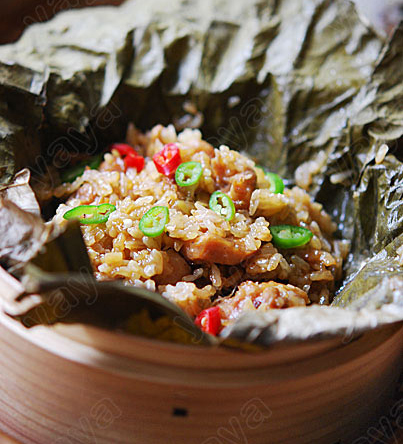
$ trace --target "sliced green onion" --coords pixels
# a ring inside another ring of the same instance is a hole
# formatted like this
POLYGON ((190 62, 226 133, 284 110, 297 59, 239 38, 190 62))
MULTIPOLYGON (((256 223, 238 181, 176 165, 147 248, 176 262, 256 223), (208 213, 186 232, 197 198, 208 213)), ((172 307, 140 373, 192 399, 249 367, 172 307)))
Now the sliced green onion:
POLYGON ((167 207, 163 206, 156 206, 147 211, 141 219, 139 224, 139 228, 145 236, 152 237, 156 237, 162 234, 169 219, 169 211, 167 207))
POLYGON ((61 172, 60 175, 62 182, 65 183, 69 182, 70 183, 74 181, 75 179, 83 174, 87 166, 91 169, 97 169, 100 165, 103 159, 103 155, 102 153, 84 162, 80 162, 80 163, 66 170, 61 172))
POLYGON ((175 180, 178 185, 182 187, 186 187, 194 185, 198 183, 201 177, 203 169, 201 163, 195 161, 191 161, 180 164, 176 170, 175 175, 175 180))
POLYGON ((70 210, 65 213, 63 217, 67 220, 77 220, 83 224, 101 224, 107 222, 110 214, 116 210, 115 206, 111 204, 103 204, 99 205, 81 205, 70 210))
POLYGON ((230 222, 234 218, 235 214, 235 207, 233 202, 231 198, 225 194, 220 191, 215 191, 211 196, 209 202, 209 207, 218 214, 223 217, 230 222))
POLYGON ((265 177, 269 180, 270 184, 269 191, 272 193, 278 194, 282 194, 284 190, 284 183, 282 179, 278 174, 270 172, 265 172, 265 177))
POLYGON ((314 234, 309 230, 305 228, 297 226, 289 225, 278 225, 269 227, 272 237, 272 241, 274 245, 280 248, 293 248, 302 246, 306 244, 310 241, 314 234))

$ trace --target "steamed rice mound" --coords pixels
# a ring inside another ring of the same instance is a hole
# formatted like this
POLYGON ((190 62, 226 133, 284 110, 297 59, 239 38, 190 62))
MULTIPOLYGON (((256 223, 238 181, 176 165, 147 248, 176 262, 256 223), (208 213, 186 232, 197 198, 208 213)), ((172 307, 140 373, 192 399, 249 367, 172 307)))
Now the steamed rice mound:
POLYGON ((327 304, 331 302, 336 280, 341 278, 343 260, 348 252, 348 243, 332 238, 336 227, 320 204, 313 201, 305 191, 297 187, 285 188, 283 194, 269 193, 270 184, 263 171, 248 157, 225 146, 215 148, 202 139, 200 131, 187 129, 177 135, 173 126, 164 127, 158 125, 145 135, 132 128, 128 134, 128 141, 146 160, 144 169, 139 173, 133 168, 126 169, 123 160, 116 150, 106 154, 98 170, 88 169, 72 183, 60 185, 55 191, 56 197, 68 197, 66 204, 60 205, 54 219, 60 226, 68 222, 62 216, 69 210, 80 205, 111 203, 117 207, 105 224, 81 226, 97 280, 123 279, 128 285, 142 286, 159 292, 194 317, 204 309, 219 304, 225 325, 246 310, 268 310, 316 303, 327 304), (174 180, 158 173, 151 157, 168 143, 176 143, 180 150, 182 162, 193 161, 201 162, 203 169, 202 176, 197 185, 188 189, 179 187, 174 180), (290 249, 280 249, 273 246, 269 226, 281 224, 296 225, 310 229, 314 235, 306 246, 290 249), (139 229, 140 219, 150 208, 161 205, 169 208, 169 220, 162 235, 154 238, 145 236, 139 229), (233 199, 236 210, 234 219, 229 222, 209 208, 209 197, 218 189, 233 199))

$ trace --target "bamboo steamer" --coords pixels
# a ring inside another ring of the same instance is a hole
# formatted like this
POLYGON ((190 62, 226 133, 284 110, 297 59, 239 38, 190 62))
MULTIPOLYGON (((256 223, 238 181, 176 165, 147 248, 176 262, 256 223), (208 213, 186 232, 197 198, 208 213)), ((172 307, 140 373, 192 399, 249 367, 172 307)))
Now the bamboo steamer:
POLYGON ((260 444, 346 444, 363 435, 374 419, 385 411, 402 368, 403 329, 401 324, 369 332, 347 344, 339 338, 276 347, 260 353, 249 353, 231 349, 184 346, 136 337, 81 324, 40 326, 28 329, 0 311, 0 381, 1 387, 0 408, 0 428, 20 442, 28 444, 71 443, 126 444, 220 444, 237 443, 260 444))

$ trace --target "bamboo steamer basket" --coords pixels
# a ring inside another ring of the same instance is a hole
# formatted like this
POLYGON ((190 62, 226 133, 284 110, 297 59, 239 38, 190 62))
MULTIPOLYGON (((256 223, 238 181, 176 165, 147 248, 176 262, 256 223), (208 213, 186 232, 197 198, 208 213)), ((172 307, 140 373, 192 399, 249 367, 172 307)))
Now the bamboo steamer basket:
MULTIPOLYGON (((341 337, 297 344, 277 345, 266 351, 251 353, 233 349, 181 345, 152 340, 81 324, 59 324, 26 328, 0 310, 0 317, 0 429, 24 444, 75 443, 122 444, 218 444, 237 443, 260 444, 346 444, 365 434, 372 421, 385 412, 402 368, 403 327, 400 323, 369 332, 348 343, 341 337)), ((9 276, 6 280, 0 278, 3 295, 7 284, 12 292, 19 283, 9 276)))

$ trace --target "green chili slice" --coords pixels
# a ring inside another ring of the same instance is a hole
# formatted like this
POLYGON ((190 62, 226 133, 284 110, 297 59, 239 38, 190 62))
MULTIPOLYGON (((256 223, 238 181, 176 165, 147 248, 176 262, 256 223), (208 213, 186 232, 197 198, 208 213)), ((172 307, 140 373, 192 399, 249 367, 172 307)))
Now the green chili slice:
POLYGON ((61 172, 60 177, 63 183, 72 182, 78 177, 83 174, 87 166, 93 169, 97 169, 100 165, 103 159, 103 154, 100 154, 84 162, 81 162, 78 164, 61 172))
POLYGON ((258 168, 262 170, 265 174, 266 179, 270 182, 269 190, 271 193, 278 194, 282 194, 284 190, 285 185, 282 179, 278 174, 271 172, 268 171, 263 167, 259 165, 256 165, 256 168, 258 168))
POLYGON ((180 164, 176 170, 175 175, 175 180, 178 185, 182 187, 186 187, 194 185, 198 183, 201 177, 203 169, 201 163, 195 161, 191 161, 180 164))
POLYGON ((235 207, 233 202, 231 198, 225 194, 220 191, 215 191, 211 196, 209 202, 209 207, 215 212, 221 216, 223 216, 226 220, 230 221, 234 218, 235 214, 235 207))
POLYGON ((278 225, 276 226, 271 226, 270 229, 272 237, 272 241, 274 245, 280 248, 293 248, 302 246, 306 244, 310 241, 314 234, 309 230, 305 228, 297 226, 289 225, 278 225))
POLYGON ((269 191, 272 193, 278 194, 282 194, 284 190, 284 183, 282 179, 278 174, 270 172, 266 172, 265 175, 268 180, 269 180, 270 184, 269 191))
POLYGON ((139 224, 139 228, 145 236, 150 237, 156 237, 162 234, 169 219, 169 209, 165 206, 156 206, 147 211, 141 219, 139 224))
POLYGON ((68 211, 63 215, 64 219, 69 220, 75 219, 76 220, 83 224, 101 224, 107 222, 110 214, 116 210, 115 206, 111 204, 103 204, 99 205, 81 205, 72 209, 68 211))

